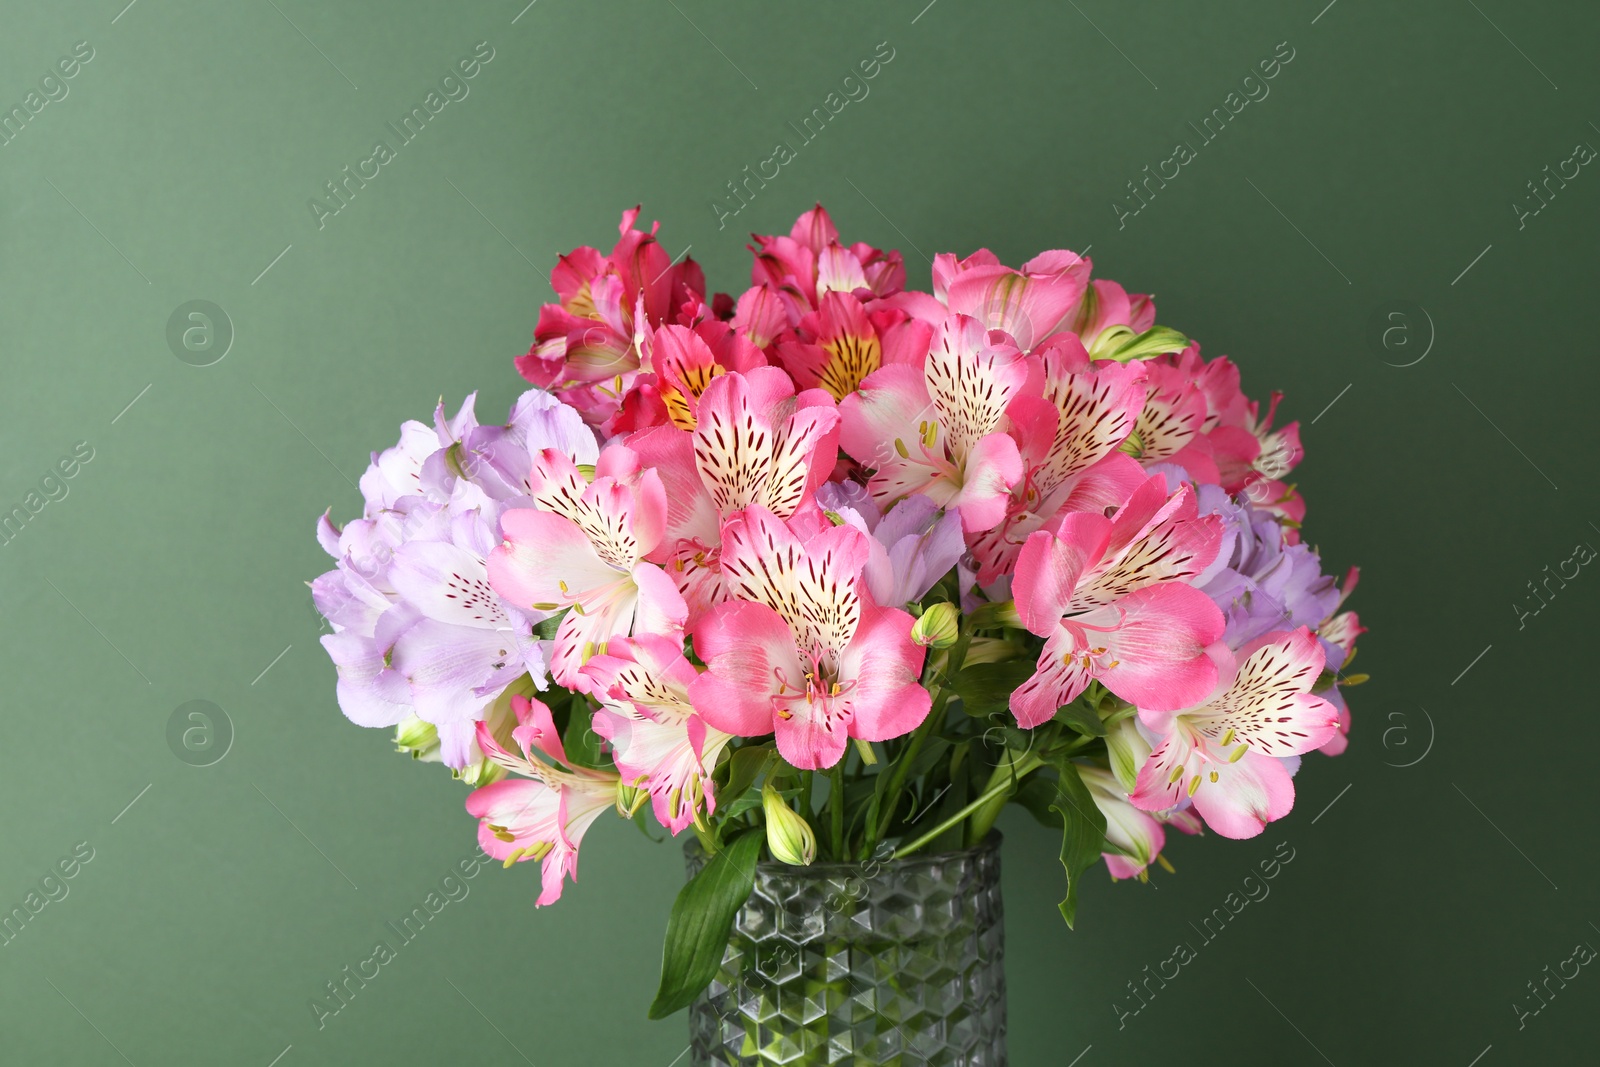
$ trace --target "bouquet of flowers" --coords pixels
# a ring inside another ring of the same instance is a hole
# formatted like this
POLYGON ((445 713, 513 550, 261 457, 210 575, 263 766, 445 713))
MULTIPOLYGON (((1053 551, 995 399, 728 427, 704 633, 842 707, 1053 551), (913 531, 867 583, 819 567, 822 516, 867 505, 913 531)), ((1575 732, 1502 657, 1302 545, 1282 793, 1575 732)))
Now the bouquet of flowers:
POLYGON ((1362 626, 1343 606, 1357 572, 1337 584, 1299 535, 1306 505, 1285 477, 1302 455, 1297 423, 1274 429, 1275 393, 1265 411, 1241 392, 1239 368, 1156 322, 1152 298, 1092 277, 1089 259, 1057 249, 1011 269, 989 252, 934 257, 931 293, 908 290, 901 254, 843 242, 820 204, 783 236, 755 236, 752 285, 736 298, 708 293, 696 262, 674 262, 628 210, 610 253, 584 246, 561 258, 519 373, 531 383, 502 424, 480 425, 470 395, 456 414, 407 424, 362 476, 363 515, 339 528, 324 514, 317 536, 337 565, 312 583, 344 713, 359 726, 393 729, 400 750, 446 766, 465 783, 482 850, 505 863, 541 864, 540 906, 559 899, 590 825, 605 812, 695 835, 711 860, 674 907, 657 1014, 683 1005, 705 984, 759 857, 797 865, 972 846, 1011 801, 1063 831, 1068 923, 1086 870, 1102 855, 1112 879, 1147 878, 1170 829, 1248 839, 1291 811, 1301 755, 1343 751, 1350 718, 1340 690, 1362 626))

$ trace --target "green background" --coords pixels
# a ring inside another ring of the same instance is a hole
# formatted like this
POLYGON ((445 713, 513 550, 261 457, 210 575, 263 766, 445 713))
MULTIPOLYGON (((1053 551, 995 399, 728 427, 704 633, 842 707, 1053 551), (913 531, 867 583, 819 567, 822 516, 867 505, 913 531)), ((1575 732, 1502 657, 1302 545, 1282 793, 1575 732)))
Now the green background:
POLYGON ((0 954, 0 1061, 31 1064, 622 1064, 667 1067, 687 1044, 684 1017, 647 1023, 666 915, 683 870, 678 849, 605 821, 585 841, 580 881, 554 909, 535 911, 536 871, 485 871, 321 1030, 307 1004, 429 892, 475 841, 462 787, 341 717, 305 582, 330 565, 311 535, 316 514, 355 515, 367 452, 394 442, 399 422, 480 387, 482 415, 506 410, 555 255, 581 243, 610 247, 619 210, 642 200, 671 254, 689 245, 717 290, 747 283, 746 232, 778 232, 820 198, 849 239, 904 249, 914 285, 927 286, 927 253, 987 246, 1012 264, 1048 247, 1091 248, 1098 274, 1157 295, 1161 319, 1242 363, 1248 391, 1284 390, 1309 452, 1297 475, 1330 570, 1361 564, 1362 655, 1349 754, 1306 758, 1295 813, 1254 842, 1178 839, 1168 850, 1178 875, 1084 889, 1076 934, 1059 922, 1057 842, 1023 816, 1004 819, 1012 1061, 1024 1067, 1078 1063, 1579 1063, 1593 1056, 1600 978, 1584 971, 1520 1029, 1514 1003, 1582 940, 1595 945, 1593 614, 1600 581, 1588 568, 1519 624, 1517 598, 1600 532, 1590 485, 1597 450, 1592 319, 1600 177, 1588 166, 1520 229, 1513 202, 1580 142, 1599 145, 1594 13, 1575 4, 1493 1, 983 4, 966 0, 849 4, 393 2, 65 0, 0 7, 0 105, 16 104, 81 40, 95 56, 0 154, 0 504, 8 511, 83 440, 94 456, 0 553, 5 691, 0 906, 9 911, 80 841, 95 855, 0 954), (427 129, 320 231, 306 203, 483 40, 495 57, 427 129), (725 229, 710 203, 886 40, 895 58, 725 229), (1113 203, 1286 40, 1295 57, 1225 131, 1121 228, 1113 203), (168 348, 168 315, 197 298, 223 307, 236 335, 221 362, 196 368, 168 348), (168 748, 168 718, 191 699, 224 708, 234 737, 219 763, 191 767, 168 748), (1283 841, 1295 858, 1212 944, 1191 929, 1283 841), (1187 939, 1199 955, 1136 1016, 1125 984, 1187 939), (1384 349, 1372 322, 1400 325, 1384 349))

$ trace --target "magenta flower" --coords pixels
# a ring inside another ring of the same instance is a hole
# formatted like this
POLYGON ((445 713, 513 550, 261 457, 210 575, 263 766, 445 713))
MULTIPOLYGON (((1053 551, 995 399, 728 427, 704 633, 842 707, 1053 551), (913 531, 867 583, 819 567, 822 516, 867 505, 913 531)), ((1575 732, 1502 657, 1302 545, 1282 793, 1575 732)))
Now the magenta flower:
POLYGON ((791 324, 819 305, 822 295, 831 291, 846 293, 862 292, 869 297, 889 297, 904 289, 906 274, 899 251, 884 252, 862 242, 845 248, 839 241, 839 234, 826 211, 819 205, 799 217, 787 237, 754 236, 758 245, 752 270, 752 284, 768 286, 785 302, 791 324))
POLYGON ((616 415, 624 392, 641 369, 636 333, 671 320, 684 301, 703 302, 705 284, 699 266, 691 258, 675 264, 656 239, 656 226, 648 233, 633 228, 640 208, 624 211, 619 227, 620 239, 609 255, 584 246, 564 256, 550 275, 560 303, 544 305, 529 352, 515 361, 518 372, 534 385, 551 390, 582 413, 591 424, 599 425, 616 415))

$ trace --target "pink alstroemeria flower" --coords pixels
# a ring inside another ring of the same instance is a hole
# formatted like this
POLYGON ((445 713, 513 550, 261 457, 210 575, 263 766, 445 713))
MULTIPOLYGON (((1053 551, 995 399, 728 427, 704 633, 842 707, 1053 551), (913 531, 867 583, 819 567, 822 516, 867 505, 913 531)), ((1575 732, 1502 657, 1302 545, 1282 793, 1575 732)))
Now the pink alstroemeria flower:
POLYGON ((537 508, 510 508, 500 519, 505 542, 490 554, 487 565, 489 582, 496 592, 522 609, 548 611, 571 607, 557 629, 550 671, 558 684, 572 689, 577 683, 579 667, 611 638, 635 632, 680 633, 688 613, 682 596, 661 568, 644 560, 659 544, 665 528, 667 505, 661 479, 654 470, 637 471, 637 458, 618 446, 602 453, 594 482, 588 483, 567 455, 552 449, 543 450, 535 460, 530 482, 537 508))
POLYGON ((1079 763, 1077 769, 1096 806, 1107 820, 1106 841, 1114 850, 1101 854, 1113 879, 1142 878, 1145 870, 1165 846, 1165 828, 1155 817, 1133 805, 1113 774, 1107 770, 1079 763))
POLYGON ((832 291, 864 294, 867 298, 892 296, 904 289, 906 274, 901 254, 897 251, 885 252, 865 243, 842 246, 837 229, 821 204, 800 216, 787 237, 752 235, 757 244, 752 271, 752 284, 769 287, 785 301, 791 324, 808 311, 818 307, 823 294, 832 291))
POLYGON ((649 792, 657 820, 675 835, 704 813, 710 815, 716 807, 710 779, 720 754, 733 735, 707 725, 690 703, 689 689, 700 672, 685 658, 680 641, 649 634, 609 641, 606 652, 591 659, 581 668, 586 691, 602 703, 593 720, 594 731, 611 745, 613 759, 626 785, 649 792))
POLYGON ((934 294, 950 311, 977 319, 983 329, 1004 331, 1025 353, 1033 350, 1050 336, 1072 327, 1089 282, 1092 262, 1068 250, 1049 250, 1024 263, 1020 271, 1003 265, 991 251, 982 249, 960 261, 950 252, 935 255, 932 270, 934 294))
POLYGON ((1294 792, 1290 771, 1280 760, 1305 753, 1325 744, 1338 730, 1338 709, 1311 691, 1325 664, 1324 650, 1307 627, 1269 634, 1241 648, 1232 678, 1224 680, 1217 694, 1198 707, 1173 713, 1140 709, 1140 721, 1163 738, 1141 770, 1131 803, 1150 812, 1174 808, 1186 795, 1211 829, 1226 837, 1241 839, 1260 835, 1266 824, 1286 815, 1293 808, 1294 792))
POLYGON ((1078 307, 1073 328, 1086 348, 1094 347, 1101 334, 1108 329, 1125 326, 1135 335, 1143 333, 1154 325, 1156 312, 1152 298, 1147 294, 1130 294, 1117 282, 1096 278, 1091 283, 1078 307))
POLYGON ((722 573, 734 600, 719 604, 694 627, 695 649, 709 668, 689 687, 693 707, 715 728, 742 736, 775 735, 778 751, 795 767, 814 770, 833 766, 843 755, 849 737, 881 742, 905 734, 920 724, 930 710, 931 696, 918 682, 926 650, 911 641, 912 616, 901 610, 877 606, 859 578, 869 554, 865 533, 851 526, 830 527, 804 542, 767 509, 755 505, 727 523, 723 532, 722 573))
POLYGON ((1064 510, 1097 511, 1120 504, 1147 479, 1138 463, 1119 451, 1133 429, 1147 395, 1142 362, 1091 361, 1082 343, 1070 333, 1049 339, 1038 354, 1043 373, 1043 394, 1021 395, 1007 409, 1026 475, 1011 491, 1004 520, 993 529, 970 539, 973 553, 979 564, 978 582, 985 587, 1013 570, 1023 542, 1064 510))
POLYGON ((569 763, 547 705, 517 695, 512 702, 519 724, 511 733, 521 750, 520 756, 505 750, 485 721, 477 724, 477 745, 491 760, 518 775, 477 789, 465 800, 467 812, 480 820, 479 843, 484 852, 509 867, 512 863, 538 859, 542 864, 542 891, 535 906, 552 904, 560 897, 566 877, 576 881, 578 849, 584 833, 602 811, 616 804, 620 780, 617 774, 561 765, 569 763))
POLYGON ((666 496, 666 524, 663 536, 647 555, 662 566, 681 591, 694 618, 724 597, 718 566, 723 518, 756 504, 786 520, 811 501, 816 490, 833 470, 837 454, 836 435, 839 417, 831 398, 820 390, 797 391, 787 375, 775 367, 757 367, 745 373, 729 372, 712 378, 698 399, 694 432, 663 425, 629 438, 629 448, 660 477, 666 496))
POLYGON ((1193 705, 1214 688, 1218 668, 1206 651, 1224 633, 1224 617, 1209 597, 1184 582, 1213 561, 1222 539, 1222 522, 1215 516, 1198 517, 1193 490, 1186 484, 1169 498, 1164 477, 1154 475, 1109 519, 1097 513, 1068 513, 1050 528, 1031 534, 1020 554, 1013 586, 1017 610, 1026 629, 1047 639, 1033 676, 1013 692, 1009 704, 1021 727, 1040 726, 1097 679, 1119 697, 1142 707, 1170 709, 1193 705))
POLYGON ((873 471, 867 487, 882 509, 915 492, 925 495, 941 508, 960 511, 963 527, 969 533, 987 530, 1004 519, 1008 492, 1024 475, 1017 444, 1005 431, 1007 405, 1037 383, 1037 366, 1000 334, 988 331, 974 318, 954 314, 942 324, 922 365, 907 363, 886 366, 867 377, 839 406, 843 420, 841 442, 845 452, 873 471))
POLYGON ((704 274, 691 258, 674 264, 656 240, 657 225, 647 233, 633 228, 640 210, 637 206, 622 213, 618 242, 609 254, 583 246, 562 257, 550 277, 560 303, 543 305, 530 351, 514 361, 519 374, 535 385, 555 391, 560 398, 576 407, 591 424, 598 425, 613 416, 641 366, 636 336, 647 328, 670 320, 681 304, 704 298, 704 274))
POLYGON ((829 290, 820 296, 818 309, 803 316, 795 330, 796 340, 777 344, 777 360, 801 388, 821 388, 840 401, 858 388, 864 378, 885 365, 901 363, 921 365, 931 342, 933 328, 895 308, 884 306, 869 309, 853 294, 829 290))

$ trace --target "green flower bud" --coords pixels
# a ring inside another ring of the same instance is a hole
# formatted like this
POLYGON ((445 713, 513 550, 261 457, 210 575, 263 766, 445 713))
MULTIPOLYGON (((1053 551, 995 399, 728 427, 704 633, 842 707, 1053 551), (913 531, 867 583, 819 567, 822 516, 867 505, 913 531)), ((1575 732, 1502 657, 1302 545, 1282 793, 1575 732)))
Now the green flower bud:
POLYGON ((411 758, 429 762, 441 762, 440 743, 436 728, 412 714, 397 725, 395 735, 396 751, 410 753, 411 758))
POLYGON ((814 861, 816 853, 816 840, 814 832, 805 819, 789 807, 769 780, 762 788, 762 799, 768 847, 774 858, 781 862, 797 866, 808 866, 814 861))
POLYGON ((1169 353, 1180 352, 1190 344, 1187 337, 1167 327, 1155 326, 1141 334, 1135 335, 1132 329, 1124 325, 1116 325, 1103 330, 1089 347, 1090 359, 1110 359, 1123 362, 1169 353))
POLYGON ((1002 628, 1022 629, 1022 622, 1013 600, 981 604, 971 615, 971 626, 980 629, 1002 628))
POLYGON ((1111 771, 1124 791, 1131 794, 1136 788, 1138 772, 1151 754, 1151 746, 1138 731, 1134 716, 1130 716, 1109 727, 1105 739, 1111 771))
POLYGON ((914 624, 911 634, 913 641, 919 645, 940 649, 954 645, 959 635, 960 612, 957 605, 947 602, 938 602, 924 611, 914 624))

